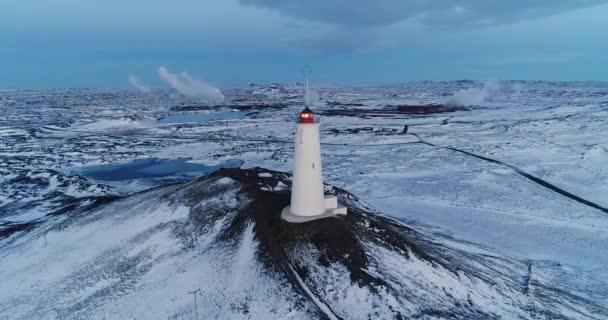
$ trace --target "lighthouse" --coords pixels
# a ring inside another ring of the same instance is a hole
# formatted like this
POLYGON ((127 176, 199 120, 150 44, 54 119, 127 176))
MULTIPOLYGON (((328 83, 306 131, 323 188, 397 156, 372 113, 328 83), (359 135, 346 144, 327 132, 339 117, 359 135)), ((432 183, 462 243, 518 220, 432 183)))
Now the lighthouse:
POLYGON ((306 222, 318 219, 347 214, 346 207, 339 206, 335 196, 325 196, 323 186, 322 167, 320 147, 320 120, 319 116, 313 113, 309 107, 308 90, 308 77, 306 78, 306 101, 304 110, 300 112, 296 120, 293 176, 290 206, 286 207, 282 211, 281 217, 285 220, 292 223, 297 223, 306 222))

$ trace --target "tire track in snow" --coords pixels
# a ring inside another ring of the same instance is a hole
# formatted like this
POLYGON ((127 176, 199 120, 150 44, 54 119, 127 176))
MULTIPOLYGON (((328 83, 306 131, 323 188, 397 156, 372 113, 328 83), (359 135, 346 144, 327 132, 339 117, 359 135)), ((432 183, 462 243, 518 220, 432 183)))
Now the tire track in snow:
POLYGON ((490 162, 504 166, 512 170, 517 173, 517 174, 526 178, 537 184, 542 186, 563 196, 580 203, 608 214, 608 208, 603 207, 598 204, 580 197, 554 185, 523 170, 517 167, 503 162, 498 160, 493 159, 478 155, 462 150, 450 147, 447 147, 446 149, 466 154, 482 160, 490 162))
POLYGON ((579 203, 601 211, 608 214, 608 208, 602 206, 598 204, 580 197, 557 186, 551 183, 533 175, 513 165, 494 159, 483 156, 453 147, 448 147, 436 145, 425 141, 416 134, 411 133, 420 140, 418 143, 434 147, 448 150, 460 153, 477 158, 478 159, 493 163, 510 169, 517 174, 547 189, 579 203))

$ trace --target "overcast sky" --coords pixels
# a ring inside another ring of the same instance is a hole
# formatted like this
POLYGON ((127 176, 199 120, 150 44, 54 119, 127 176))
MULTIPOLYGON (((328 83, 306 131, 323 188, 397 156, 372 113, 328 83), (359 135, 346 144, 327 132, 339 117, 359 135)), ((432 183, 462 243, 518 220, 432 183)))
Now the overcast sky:
POLYGON ((150 86, 163 86, 156 72, 160 65, 176 71, 186 71, 195 78, 222 86, 241 86, 252 82, 299 81, 301 67, 307 63, 313 66, 313 79, 318 82, 363 84, 390 83, 414 80, 483 79, 608 80, 608 0, 328 0, 0 0, 0 88, 34 87, 129 87, 130 74, 150 86))

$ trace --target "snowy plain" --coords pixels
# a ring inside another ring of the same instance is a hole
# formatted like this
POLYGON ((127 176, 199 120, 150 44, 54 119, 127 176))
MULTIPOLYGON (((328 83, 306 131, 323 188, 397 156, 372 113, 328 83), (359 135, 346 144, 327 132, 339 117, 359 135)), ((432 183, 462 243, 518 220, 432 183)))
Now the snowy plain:
MULTIPOLYGON (((486 250, 525 262, 568 292, 575 293, 608 308, 608 132, 608 83, 496 82, 457 81, 453 82, 418 82, 382 87, 316 87, 315 110, 322 115, 322 147, 325 182, 347 190, 379 211, 455 247, 470 242, 486 250), (416 114, 376 114, 372 111, 398 105, 424 105, 434 103, 455 104, 469 108, 446 113, 416 114), (331 115, 334 109, 362 109, 372 113, 349 115, 331 115), (409 134, 401 134, 406 124, 409 134)), ((243 161, 243 168, 261 167, 290 172, 295 114, 302 109, 301 87, 289 86, 268 90, 257 87, 225 91, 226 102, 219 109, 169 90, 155 90, 149 93, 96 89, 2 90, 3 105, 0 120, 0 223, 4 225, 47 220, 51 213, 86 206, 100 197, 119 197, 151 187, 149 183, 131 183, 127 189, 74 173, 80 168, 145 159, 167 159, 188 158, 190 162, 212 166, 235 160, 243 161), (219 116, 211 120, 188 122, 187 114, 244 112, 238 106, 251 99, 260 105, 243 117, 219 116), (162 118, 182 114, 183 123, 163 123, 162 118), (260 103, 260 94, 270 94, 260 103)), ((26 291, 44 285, 44 278, 20 278, 19 272, 48 273, 59 279, 74 258, 67 249, 61 256, 40 246, 41 239, 29 243, 23 238, 25 252, 2 252, 14 246, 0 241, 2 260, 0 310, 28 312, 26 303, 7 307, 18 290, 23 302, 37 293, 26 291), (19 259, 34 255, 43 260, 62 259, 56 270, 19 259)), ((74 293, 67 286, 65 299, 83 298, 121 281, 109 277, 99 284, 74 293)), ((84 228, 61 241, 78 243, 93 233, 96 245, 104 247, 104 233, 97 235, 84 228)), ((255 241, 246 227, 239 257, 243 257, 255 241)), ((98 226, 118 237, 128 223, 98 226)), ((165 216, 151 214, 151 224, 162 224, 165 216)), ((176 267, 159 264, 159 275, 176 267)), ((275 317, 288 315, 290 308, 276 310, 275 317)), ((274 300, 281 286, 267 288, 274 300)), ((219 272, 218 266, 208 265, 210 277, 219 272)), ((139 308, 137 312, 154 312, 153 306, 139 308)), ((180 267, 187 273, 191 272, 185 259, 180 267)), ((306 314, 289 314, 290 318, 307 318, 306 314)), ((185 214, 178 208, 171 208, 172 215, 185 214)), ((45 241, 53 244, 53 233, 48 233, 45 241)), ((160 238, 157 246, 172 246, 160 238)), ((187 285, 173 284, 181 289, 187 285)))

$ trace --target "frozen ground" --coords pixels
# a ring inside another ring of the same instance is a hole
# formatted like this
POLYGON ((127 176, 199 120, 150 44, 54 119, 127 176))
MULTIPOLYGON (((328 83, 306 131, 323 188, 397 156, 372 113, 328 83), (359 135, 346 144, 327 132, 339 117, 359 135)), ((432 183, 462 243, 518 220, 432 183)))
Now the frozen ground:
MULTIPOLYGON (((347 190, 373 206, 378 211, 396 218, 450 246, 471 248, 471 242, 489 251, 519 261, 569 293, 584 297, 605 308, 608 304, 608 133, 608 84, 595 83, 502 82, 489 85, 475 81, 410 83, 380 88, 358 88, 336 87, 316 88, 319 98, 315 109, 328 114, 322 118, 322 147, 326 182, 347 190), (432 103, 473 104, 465 111, 431 114, 386 114, 376 111, 399 105, 423 105, 432 103), (331 110, 369 110, 371 112, 334 115, 331 110), (401 134, 404 125, 408 125, 408 134, 401 134)), ((221 165, 229 161, 243 161, 243 168, 262 167, 287 172, 291 169, 293 116, 301 109, 299 88, 286 86, 264 101, 264 87, 226 91, 227 106, 211 106, 160 89, 149 94, 96 89, 74 90, 0 91, 0 217, 4 230, 32 220, 42 223, 61 213, 87 209, 120 196, 148 188, 155 185, 132 180, 128 188, 78 174, 85 167, 114 163, 130 163, 138 159, 186 159, 205 166, 221 165)), ((173 183, 186 180, 173 175, 159 181, 173 183)), ((2 286, 9 286, 5 280, 15 274, 0 274, 2 286)), ((11 295, 0 297, 0 305, 8 302, 11 295)), ((369 247, 374 253, 383 251, 369 247)))

